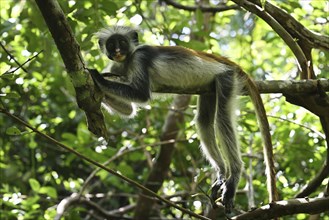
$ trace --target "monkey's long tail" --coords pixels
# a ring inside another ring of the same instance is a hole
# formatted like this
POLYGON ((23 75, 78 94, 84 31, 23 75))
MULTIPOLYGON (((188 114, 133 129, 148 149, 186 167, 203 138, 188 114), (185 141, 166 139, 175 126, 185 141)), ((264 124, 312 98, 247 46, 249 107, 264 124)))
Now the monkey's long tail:
POLYGON ((275 179, 276 174, 274 166, 273 148, 271 138, 269 124, 263 102, 258 89, 254 82, 245 72, 241 70, 240 76, 244 79, 246 88, 247 89, 255 108, 256 115, 260 129, 263 142, 263 149, 264 157, 266 168, 267 184, 267 188, 269 195, 269 202, 278 201, 278 195, 276 185, 276 177, 275 179))

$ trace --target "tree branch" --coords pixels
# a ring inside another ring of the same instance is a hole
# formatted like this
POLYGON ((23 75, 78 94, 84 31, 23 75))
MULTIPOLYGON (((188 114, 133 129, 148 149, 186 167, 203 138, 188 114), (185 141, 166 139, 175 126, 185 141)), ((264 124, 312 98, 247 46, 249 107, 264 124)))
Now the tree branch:
POLYGON ((324 198, 306 199, 307 198, 299 199, 294 199, 278 201, 271 203, 251 211, 232 218, 230 219, 235 220, 251 220, 249 219, 258 220, 264 220, 276 218, 278 217, 300 213, 315 214, 327 211, 329 210, 329 197, 324 198))
MULTIPOLYGON (((150 146, 155 148, 156 147, 160 145, 164 145, 173 143, 176 141, 172 140, 169 140, 165 141, 157 142, 153 144, 148 144, 142 145, 138 147, 131 148, 123 147, 118 150, 116 154, 102 164, 104 166, 106 166, 111 163, 127 154, 144 149, 150 146)), ((85 191, 90 182, 96 175, 102 169, 98 167, 85 179, 84 184, 83 184, 79 193, 81 195, 85 194, 85 191)))
POLYGON ((80 51, 80 47, 76 40, 72 31, 68 23, 64 13, 56 0, 35 0, 44 18, 63 60, 67 71, 71 79, 76 92, 77 103, 80 108, 85 111, 88 123, 88 129, 98 136, 107 137, 107 132, 102 112, 100 108, 102 97, 103 99, 102 93, 96 89, 89 73, 85 71, 84 62, 80 51))
POLYGON ((2 48, 10 58, 9 60, 13 60, 18 66, 13 72, 17 71, 16 70, 20 68, 26 73, 28 73, 28 71, 22 66, 25 64, 20 64, 12 54, 8 51, 4 45, 0 42, 0 45, 2 48))
POLYGON ((193 11, 200 10, 203 12, 213 12, 211 13, 221 12, 234 9, 240 9, 240 7, 236 5, 229 6, 223 5, 215 7, 203 6, 188 6, 180 4, 172 0, 161 0, 164 2, 168 5, 170 5, 178 9, 180 9, 188 11, 193 11))
MULTIPOLYGON (((295 197, 298 198, 302 198, 307 196, 314 192, 322 183, 325 178, 328 178, 329 174, 329 165, 327 161, 327 159, 324 163, 323 167, 321 169, 311 181, 306 185, 304 187, 295 197)), ((328 150, 327 151, 328 153, 328 150)))
MULTIPOLYGON (((260 93, 273 93, 294 94, 311 94, 318 93, 318 85, 325 91, 329 91, 329 79, 321 79, 319 80, 279 80, 259 81, 255 81, 255 85, 256 84, 260 93)), ((168 87, 162 87, 153 92, 165 93, 188 94, 194 94, 211 93, 211 88, 207 87, 195 89, 179 89, 172 87, 166 86, 168 87)))
POLYGON ((300 69, 301 70, 303 74, 305 74, 309 75, 310 69, 309 71, 309 66, 305 55, 303 51, 297 43, 289 33, 282 27, 280 23, 276 21, 273 17, 259 6, 247 0, 231 0, 234 2, 238 5, 255 14, 264 20, 281 38, 289 47, 294 54, 298 61, 300 69))
POLYGON ((280 8, 277 7, 273 5, 268 1, 266 1, 265 4, 265 10, 273 17, 289 32, 291 36, 298 39, 302 39, 309 45, 314 48, 329 50, 329 37, 318 33, 313 32, 304 27, 304 26, 293 17, 289 14, 285 12, 280 8))

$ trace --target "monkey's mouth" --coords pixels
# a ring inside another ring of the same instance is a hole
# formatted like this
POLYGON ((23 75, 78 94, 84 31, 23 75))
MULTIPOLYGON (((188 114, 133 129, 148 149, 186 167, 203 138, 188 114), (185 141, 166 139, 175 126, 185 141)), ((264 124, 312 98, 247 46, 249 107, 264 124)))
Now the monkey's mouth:
POLYGON ((126 56, 127 55, 117 54, 113 56, 113 60, 117 62, 123 62, 125 60, 126 56))

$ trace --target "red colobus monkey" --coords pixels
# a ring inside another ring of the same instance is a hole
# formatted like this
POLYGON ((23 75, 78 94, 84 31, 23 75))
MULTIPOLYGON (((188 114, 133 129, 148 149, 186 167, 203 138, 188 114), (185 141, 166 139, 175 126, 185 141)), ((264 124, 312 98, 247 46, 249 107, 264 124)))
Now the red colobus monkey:
MULTIPOLYGON (((238 65, 226 58, 177 46, 159 46, 139 45, 137 32, 132 28, 120 26, 100 30, 96 35, 98 37, 101 50, 110 60, 114 61, 109 74, 101 74, 96 70, 88 70, 97 85, 105 95, 103 102, 106 106, 124 115, 130 115, 133 111, 133 103, 146 103, 151 97, 151 92, 166 87, 192 90, 207 87, 212 88, 212 93, 199 95, 196 119, 196 124, 201 143, 203 153, 217 173, 217 179, 212 188, 211 198, 215 200, 219 197, 217 193, 221 193, 221 201, 227 213, 232 210, 234 203, 234 198, 241 174, 243 164, 240 152, 236 129, 235 111, 237 102, 236 97, 242 88, 246 88, 254 103, 264 142, 267 150, 271 153, 272 148, 268 122, 263 104, 257 88, 252 81, 238 65), (120 79, 112 80, 104 79, 105 75, 110 78, 115 76, 120 79)), ((264 157, 267 165, 268 183, 270 195, 274 195, 273 182, 274 177, 272 158, 264 157)))

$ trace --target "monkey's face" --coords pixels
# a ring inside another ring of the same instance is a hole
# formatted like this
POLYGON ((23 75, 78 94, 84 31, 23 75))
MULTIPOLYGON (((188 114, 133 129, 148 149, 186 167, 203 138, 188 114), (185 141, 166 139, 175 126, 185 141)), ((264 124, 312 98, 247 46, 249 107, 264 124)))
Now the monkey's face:
POLYGON ((117 62, 121 62, 125 61, 126 58, 130 51, 130 44, 129 39, 121 35, 115 34, 117 35, 112 35, 111 37, 107 39, 106 44, 106 53, 109 59, 113 60, 117 62))

